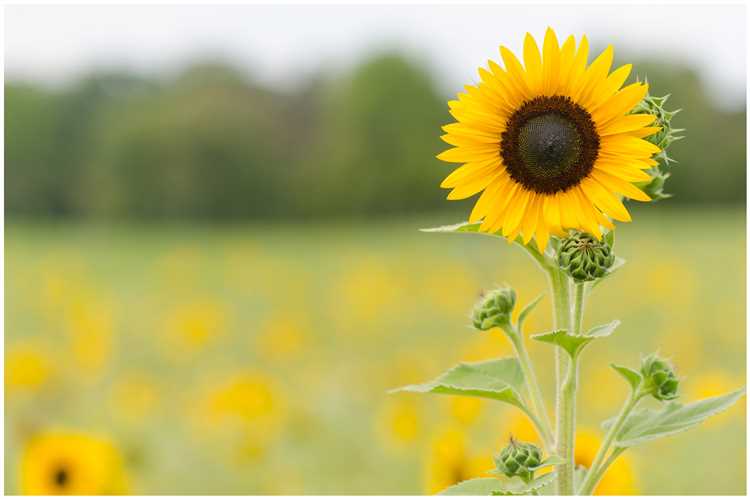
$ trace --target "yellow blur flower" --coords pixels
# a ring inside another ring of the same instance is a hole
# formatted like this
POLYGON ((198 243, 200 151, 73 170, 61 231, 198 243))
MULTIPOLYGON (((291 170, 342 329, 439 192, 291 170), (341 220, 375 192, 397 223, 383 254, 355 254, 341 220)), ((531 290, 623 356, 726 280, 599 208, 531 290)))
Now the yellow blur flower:
POLYGON ((28 495, 107 495, 128 493, 127 476, 122 456, 112 442, 104 438, 87 434, 51 431, 33 437, 26 446, 21 455, 19 484, 21 493, 28 495))
POLYGON ((279 316, 268 321, 261 329, 256 339, 256 347, 263 357, 270 360, 284 360, 297 357, 305 351, 309 344, 309 336, 306 325, 310 322, 300 317, 293 317, 279 316))
MULTIPOLYGON (((697 375, 694 379, 688 378, 688 400, 695 400, 713 397, 725 394, 735 389, 737 385, 741 384, 741 381, 733 379, 728 373, 718 370, 714 370, 697 375)), ((709 428, 716 428, 724 425, 731 419, 738 416, 744 421, 744 415, 740 416, 738 411, 727 411, 715 415, 704 422, 703 426, 709 428)), ((746 401, 744 397, 736 403, 742 408, 742 414, 746 409, 746 401)))
POLYGON ((151 376, 144 372, 133 371, 120 374, 112 387, 109 401, 112 414, 118 417, 133 422, 145 420, 153 410, 160 400, 160 391, 155 380, 151 376))
POLYGON ((70 343, 71 357, 78 368, 78 373, 94 379, 100 376, 110 360, 113 348, 114 325, 110 306, 87 295, 77 297, 69 307, 67 314, 67 330, 70 343))
POLYGON ((448 399, 449 411, 455 421, 464 426, 469 426, 476 422, 481 415, 483 410, 485 401, 481 399, 472 397, 451 397, 448 399))
POLYGON ((419 408, 416 401, 412 398, 408 397, 397 397, 390 400, 380 409, 377 423, 381 437, 385 443, 395 448, 402 448, 416 441, 420 433, 420 417, 419 408))
POLYGON ((524 42, 523 65, 510 50, 501 45, 500 52, 505 68, 489 60, 489 70, 479 68, 480 84, 466 86, 466 91, 449 103, 451 113, 457 122, 445 126, 443 140, 454 147, 437 156, 444 161, 464 164, 444 180, 440 187, 452 189, 447 199, 464 199, 482 192, 469 217, 470 223, 482 220, 481 231, 501 232, 512 241, 520 234, 525 244, 535 237, 538 248, 545 249, 550 233, 561 234, 563 229, 580 229, 601 238, 601 227, 615 228, 609 218, 626 222, 632 220, 619 195, 641 201, 651 199, 632 182, 649 181, 651 177, 644 171, 658 164, 651 157, 661 149, 643 139, 659 130, 649 126, 656 119, 650 114, 627 114, 647 95, 648 85, 636 82, 621 89, 631 70, 630 63, 610 72, 614 56, 611 45, 588 66, 589 43, 585 35, 577 46, 572 35, 560 46, 553 30, 547 29, 541 52, 532 35, 527 34, 524 42))
MULTIPOLYGON (((620 456, 615 462, 611 464, 596 488, 594 495, 639 495, 633 461, 627 454, 620 456)), ((588 468, 590 467, 602 442, 602 437, 594 431, 584 428, 579 428, 576 435, 575 458, 576 464, 588 468)))
POLYGON ((477 452, 470 448, 466 433, 459 428, 450 428, 443 431, 434 438, 431 444, 428 459, 425 470, 425 489, 428 494, 435 494, 450 486, 465 480, 482 476, 487 476, 487 472, 495 467, 490 452, 477 452))
POLYGON ((53 368, 51 359, 40 346, 29 343, 23 343, 7 347, 5 355, 5 383, 6 395, 13 395, 20 392, 33 393, 37 392, 49 381, 52 374, 53 368))
POLYGON ((226 319, 226 313, 220 305, 209 301, 179 305, 169 312, 165 320, 165 328, 168 352, 173 357, 179 359, 189 358, 206 348, 212 341, 222 333, 226 319))

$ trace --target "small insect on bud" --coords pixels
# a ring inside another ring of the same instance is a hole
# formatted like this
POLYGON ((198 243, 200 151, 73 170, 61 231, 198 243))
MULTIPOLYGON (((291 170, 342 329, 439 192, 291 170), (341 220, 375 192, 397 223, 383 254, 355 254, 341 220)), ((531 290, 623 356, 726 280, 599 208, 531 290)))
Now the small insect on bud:
POLYGON ((666 401, 674 399, 678 397, 678 392, 679 380, 675 374, 674 369, 668 361, 660 358, 654 353, 642 359, 641 372, 644 378, 644 383, 643 390, 652 395, 658 400, 662 401, 666 401))
POLYGON ((604 239, 600 241, 588 233, 573 231, 561 242, 557 258, 559 267, 574 279, 579 282, 593 281, 604 276, 614 263, 615 256, 608 242, 604 239))
POLYGON ((542 457, 540 449, 533 444, 516 441, 512 436, 509 445, 503 449, 499 455, 495 457, 495 463, 498 471, 510 478, 516 476, 527 482, 531 480, 537 467, 539 467, 542 461, 542 457))
POLYGON ((516 293, 512 288, 505 286, 485 293, 476 304, 473 310, 472 317, 473 326, 478 330, 485 331, 495 327, 501 327, 510 323, 511 315, 516 303, 516 293))

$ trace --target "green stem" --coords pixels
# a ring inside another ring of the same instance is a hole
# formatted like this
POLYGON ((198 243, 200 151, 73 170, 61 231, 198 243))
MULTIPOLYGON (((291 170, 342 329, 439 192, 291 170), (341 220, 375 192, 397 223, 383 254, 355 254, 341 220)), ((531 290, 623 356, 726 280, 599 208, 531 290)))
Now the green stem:
POLYGON ((524 344, 523 337, 521 332, 514 329, 508 332, 513 345, 523 373, 529 393, 532 405, 533 411, 537 416, 535 423, 547 450, 551 452, 554 447, 554 441, 551 428, 551 425, 544 401, 532 363, 524 344))
MULTIPOLYGON (((563 329, 568 329, 571 321, 570 294, 569 280, 566 274, 557 267, 547 266, 549 281, 553 296, 554 321, 553 326, 554 330, 563 329)), ((564 426, 562 421, 563 405, 563 383, 565 371, 570 368, 568 359, 564 357, 561 349, 555 348, 556 400, 555 404, 557 417, 556 438, 556 451, 562 458, 560 445, 564 426)), ((558 467, 557 486, 557 493, 561 495, 565 480, 564 475, 569 473, 563 464, 558 467)))
MULTIPOLYGON (((614 439, 619 432, 626 420, 628 416, 637 404, 641 397, 640 394, 633 392, 623 406, 614 423, 610 428, 603 442, 596 455, 579 491, 579 495, 591 495, 594 489, 608 467, 619 454, 615 455, 618 449, 615 449, 609 459, 605 461, 606 455, 614 439)), ((620 453, 625 450, 622 447, 620 453)))
POLYGON ((559 429, 557 451, 558 455, 566 462, 558 467, 558 474, 557 481, 559 495, 574 495, 575 443, 576 417, 576 394, 579 362, 577 357, 572 357, 567 364, 567 372, 561 388, 561 396, 558 417, 558 425, 559 429))
POLYGON ((582 331, 582 325, 585 296, 584 294, 585 290, 585 282, 575 282, 575 292, 574 307, 572 323, 571 334, 580 335, 582 331))

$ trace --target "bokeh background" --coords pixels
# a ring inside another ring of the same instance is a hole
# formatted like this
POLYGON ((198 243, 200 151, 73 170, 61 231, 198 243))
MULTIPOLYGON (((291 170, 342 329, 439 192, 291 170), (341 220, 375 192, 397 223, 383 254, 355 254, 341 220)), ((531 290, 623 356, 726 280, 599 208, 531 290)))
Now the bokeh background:
MULTIPOLYGON (((479 292, 497 283, 510 282, 525 302, 547 289, 543 277, 517 249, 492 238, 422 234, 416 228, 465 220, 470 202, 447 202, 438 184, 451 168, 433 158, 442 150, 440 126, 450 121, 446 100, 478 78, 475 69, 496 55, 500 42, 518 51, 526 30, 540 37, 548 24, 561 35, 587 33, 596 51, 615 43, 616 63, 631 62, 656 95, 671 93, 670 106, 684 109, 675 120, 688 136, 669 153, 679 161, 666 188, 676 197, 649 206, 633 206, 635 222, 617 227, 617 252, 630 262, 591 298, 586 321, 590 326, 619 317, 624 323, 611 340, 591 347, 581 371, 579 462, 590 463, 602 434, 597 424, 618 408, 627 388, 606 366, 611 362, 635 366, 639 355, 656 349, 673 358, 683 377, 684 399, 715 395, 745 384, 745 188, 746 184, 745 17, 744 6, 539 6, 544 15, 525 6, 134 6, 12 6, 5 14, 5 490, 19 493, 19 460, 30 438, 49 430, 91 433, 112 442, 125 463, 127 491, 144 494, 221 493, 281 494, 430 493, 491 468, 491 457, 512 433, 523 438, 530 430, 518 413, 489 402, 385 394, 389 388, 430 378, 461 360, 479 360, 511 353, 500 333, 478 334, 468 328, 467 314, 479 292)), ((608 474, 600 493, 746 493, 745 401, 692 432, 634 449, 608 474)), ((548 387, 552 355, 548 347, 528 345, 548 387)), ((550 328, 548 297, 529 320, 530 332, 550 328)))

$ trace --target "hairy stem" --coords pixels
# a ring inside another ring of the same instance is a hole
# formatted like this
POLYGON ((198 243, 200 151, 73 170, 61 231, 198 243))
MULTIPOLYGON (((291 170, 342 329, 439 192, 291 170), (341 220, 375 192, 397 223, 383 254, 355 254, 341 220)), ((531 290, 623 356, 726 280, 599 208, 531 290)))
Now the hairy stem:
POLYGON ((623 406, 614 423, 610 428, 589 469, 579 491, 579 495, 591 495, 596 486, 608 467, 625 449, 622 448, 615 449, 609 459, 605 460, 606 455, 614 439, 619 432, 631 411, 634 409, 641 397, 636 393, 632 393, 623 406), (620 453, 615 454, 620 449, 620 453))
MULTIPOLYGON (((554 300, 554 329, 568 329, 571 322, 570 291, 569 279, 559 268, 548 266, 549 280, 554 300)), ((557 417, 556 438, 556 453, 565 459, 561 445, 565 426, 563 418, 563 412, 566 408, 563 400, 564 396, 564 386, 565 373, 572 367, 568 358, 564 356, 560 349, 555 348, 556 394, 556 413, 557 417)), ((566 483, 565 477, 572 474, 573 465, 568 467, 567 463, 559 466, 556 486, 558 494, 564 494, 573 484, 566 483)))
POLYGON ((551 452, 554 448, 554 441, 551 428, 551 425, 544 401, 531 360, 525 347, 521 331, 513 331, 510 336, 518 359, 526 381, 527 388, 529 392, 533 410, 537 417, 536 425, 542 439, 547 450, 551 452))
POLYGON ((578 357, 572 357, 567 364, 568 368, 561 389, 560 407, 558 414, 558 425, 559 429, 557 451, 559 456, 565 459, 565 463, 558 467, 558 495, 574 495, 575 443, 576 415, 576 396, 578 372, 578 357))

